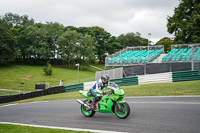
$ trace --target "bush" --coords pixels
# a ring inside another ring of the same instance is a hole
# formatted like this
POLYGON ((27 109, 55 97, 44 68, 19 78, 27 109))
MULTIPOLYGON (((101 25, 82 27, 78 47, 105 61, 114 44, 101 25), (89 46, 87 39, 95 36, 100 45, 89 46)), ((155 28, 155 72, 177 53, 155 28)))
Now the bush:
POLYGON ((52 74, 52 65, 50 63, 42 70, 44 71, 46 75, 51 76, 52 74))

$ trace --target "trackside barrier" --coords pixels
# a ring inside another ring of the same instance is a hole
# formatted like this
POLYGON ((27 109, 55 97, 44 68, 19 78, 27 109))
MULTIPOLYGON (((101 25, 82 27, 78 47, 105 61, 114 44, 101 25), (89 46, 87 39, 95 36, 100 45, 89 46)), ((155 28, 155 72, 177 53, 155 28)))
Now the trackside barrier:
MULTIPOLYGON (((138 79, 135 75, 134 77, 129 77, 125 78, 115 79, 110 80, 110 82, 113 82, 121 86, 136 85, 138 84, 138 79)), ((94 85, 96 81, 92 81, 90 82, 86 82, 82 83, 84 84, 84 90, 88 90, 94 85)))
POLYGON ((153 74, 145 75, 138 76, 138 84, 146 84, 155 83, 159 83, 172 82, 172 73, 170 72, 168 72, 166 73, 153 74))
POLYGON ((61 93, 65 92, 64 91, 64 87, 63 86, 59 86, 57 87, 53 87, 39 91, 30 92, 22 94, 13 95, 0 97, 0 103, 4 103, 16 101, 27 99, 31 98, 38 97, 46 95, 61 93))
POLYGON ((114 82, 120 86, 126 86, 133 85, 137 85, 138 83, 138 77, 136 76, 132 76, 134 77, 129 77, 117 79, 113 79, 109 81, 112 82, 114 82))
POLYGON ((81 84, 70 85, 68 86, 64 86, 64 92, 70 92, 74 91, 83 90, 84 86, 83 88, 83 83, 79 83, 81 84))
MULTIPOLYGON (((188 70, 190 71, 184 71, 170 72, 155 74, 144 75, 138 76, 128 77, 124 78, 114 79, 110 80, 110 82, 114 82, 120 86, 124 86, 135 85, 142 84, 159 83, 165 83, 183 81, 196 80, 200 80, 200 70, 196 70, 192 71, 188 70)), ((68 92, 82 90, 89 90, 96 81, 92 81, 90 82, 85 82, 82 84, 78 84, 69 86, 65 86, 65 92, 68 92)))
POLYGON ((187 81, 196 80, 200 80, 200 70, 192 70, 194 71, 190 70, 192 71, 184 71, 172 72, 173 82, 187 81))

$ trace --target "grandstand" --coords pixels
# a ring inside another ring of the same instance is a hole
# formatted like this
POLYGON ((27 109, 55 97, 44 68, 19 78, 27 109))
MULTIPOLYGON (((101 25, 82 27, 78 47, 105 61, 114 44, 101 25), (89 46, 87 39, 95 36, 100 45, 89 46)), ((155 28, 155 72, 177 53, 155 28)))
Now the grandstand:
POLYGON ((164 46, 162 45, 158 45, 156 46, 149 46, 149 50, 148 51, 148 46, 131 47, 127 47, 127 48, 122 50, 118 52, 108 56, 105 61, 105 65, 108 66, 126 66, 136 64, 142 64, 151 62, 155 59, 160 55, 164 53, 164 46))
MULTIPOLYGON (((108 74, 111 75, 116 76, 117 74, 115 73, 123 73, 122 75, 125 77, 133 76, 138 75, 152 74, 168 72, 184 71, 189 70, 200 70, 200 44, 177 44, 171 46, 171 51, 165 55, 164 50, 164 46, 162 45, 151 46, 147 46, 133 47, 127 47, 127 48, 115 53, 111 55, 108 55, 105 61, 105 66, 111 66, 115 68, 116 69, 121 68, 123 72, 117 72, 117 70, 114 70, 108 74)), ((101 73, 105 73, 105 70, 104 72, 101 73)))
POLYGON ((200 61, 200 44, 194 44, 190 45, 186 44, 181 44, 177 45, 172 45, 171 47, 171 51, 162 58, 162 62, 191 62, 191 60, 198 61, 200 61), (193 57, 192 55, 193 52, 193 57))
POLYGON ((162 45, 153 46, 149 46, 149 50, 148 51, 148 46, 131 47, 127 47, 127 48, 108 56, 105 61, 105 65, 108 66, 125 66, 136 65, 140 65, 148 63, 164 63, 183 62, 191 62, 192 60, 195 61, 200 62, 200 44, 177 44, 171 46, 171 50, 169 53, 165 54, 164 51, 164 46, 162 45))

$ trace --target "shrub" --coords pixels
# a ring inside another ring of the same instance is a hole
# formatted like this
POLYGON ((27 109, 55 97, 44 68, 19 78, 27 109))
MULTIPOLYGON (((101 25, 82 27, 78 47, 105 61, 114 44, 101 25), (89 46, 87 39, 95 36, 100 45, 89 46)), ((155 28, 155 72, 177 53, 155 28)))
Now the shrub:
POLYGON ((49 62, 48 65, 42 70, 44 71, 46 75, 51 76, 52 74, 52 66, 49 62))

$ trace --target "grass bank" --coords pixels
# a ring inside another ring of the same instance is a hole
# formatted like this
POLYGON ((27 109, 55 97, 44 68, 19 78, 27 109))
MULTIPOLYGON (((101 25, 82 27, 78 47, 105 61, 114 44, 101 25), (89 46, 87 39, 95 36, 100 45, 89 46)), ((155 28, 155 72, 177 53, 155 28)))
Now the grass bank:
MULTIPOLYGON (((200 95, 200 80, 198 80, 194 81, 177 82, 171 83, 163 83, 151 84, 139 85, 127 86, 121 87, 124 89, 125 93, 125 97, 140 96, 174 96, 193 95, 200 95)), ((46 101, 65 100, 74 99, 85 98, 81 96, 78 91, 74 92, 71 92, 56 94, 45 96, 38 97, 25 100, 18 101, 16 102, 11 102, 14 103, 22 103, 27 102, 42 101, 46 101)), ((4 104, 0 104, 1 105, 10 104, 12 103, 6 103, 4 104)))
MULTIPOLYGON (((77 74, 77 70, 66 69, 64 68, 53 67, 53 75, 51 76, 46 76, 43 71, 43 67, 41 66, 29 66, 13 65, 15 66, 4 67, 0 67, 0 76, 1 74, 0 81, 0 89, 9 89, 14 90, 29 91, 33 91, 35 88, 35 84, 38 83, 43 83, 45 82, 50 84, 50 87, 58 86, 60 81, 60 80, 64 80, 64 85, 66 85, 77 84, 78 82, 77 74), (29 76, 29 81, 28 79, 26 83, 26 78, 24 77, 29 76), (20 83, 24 83, 24 85, 22 84, 20 83)), ((80 74, 80 82, 93 81, 95 80, 95 72, 87 71, 80 71, 79 76, 80 74)))

